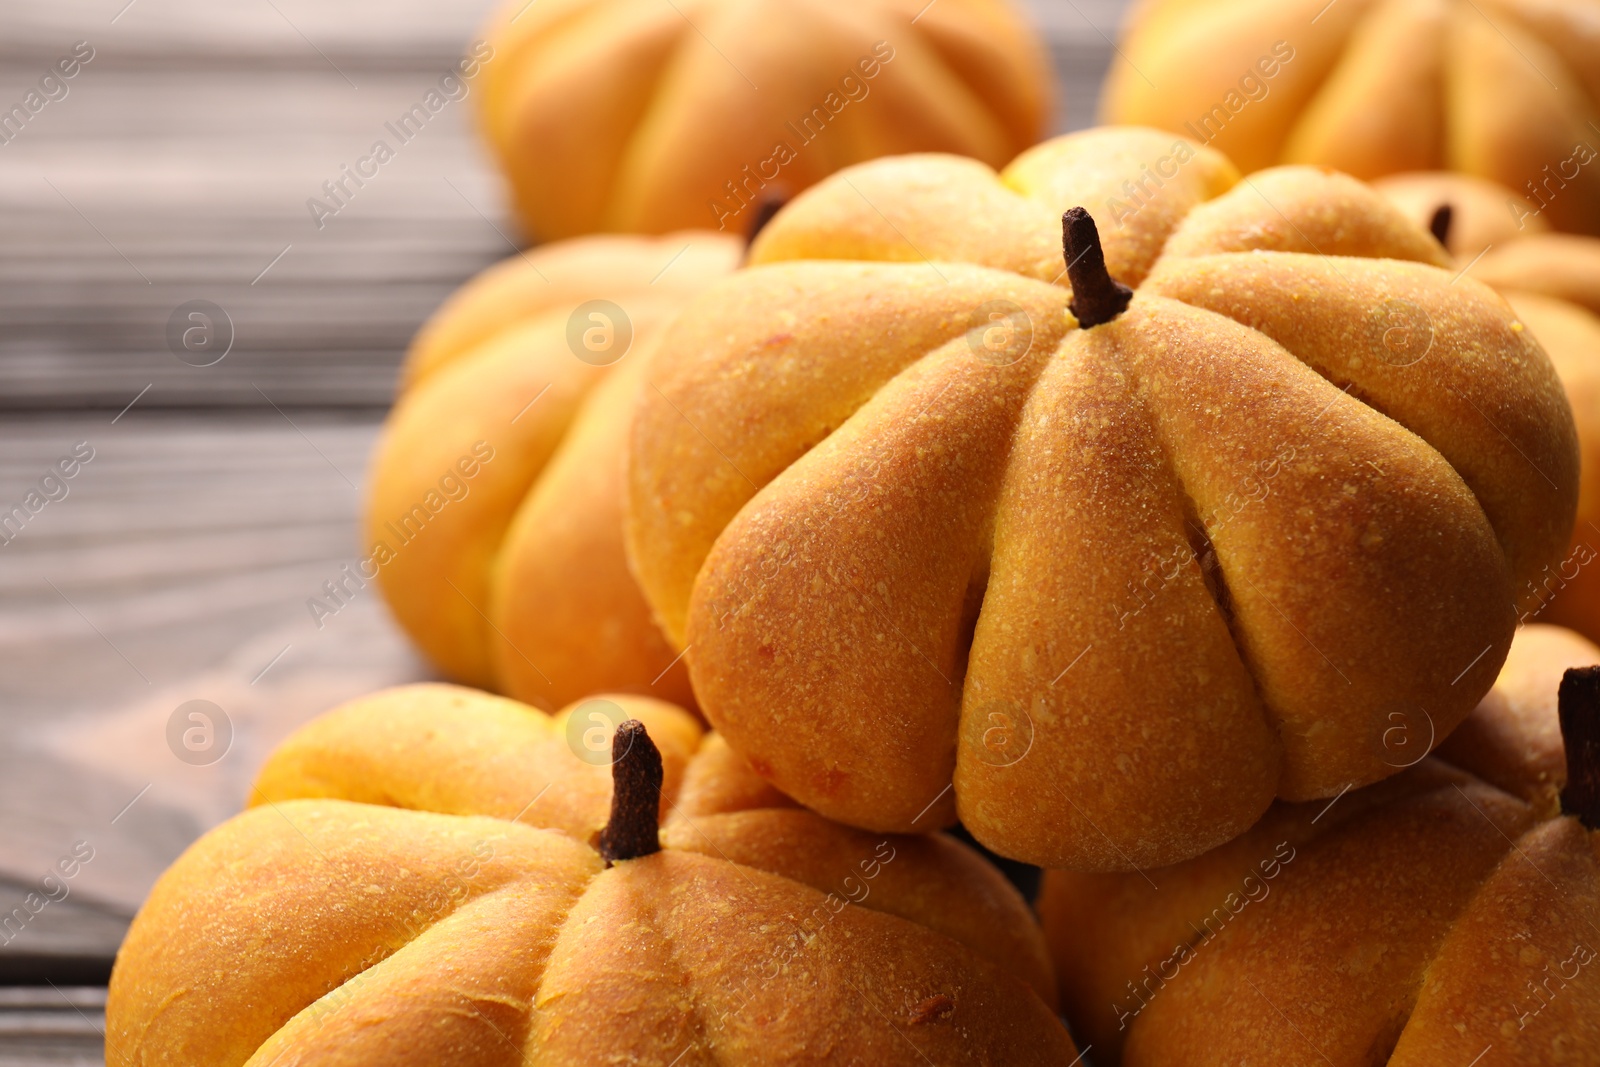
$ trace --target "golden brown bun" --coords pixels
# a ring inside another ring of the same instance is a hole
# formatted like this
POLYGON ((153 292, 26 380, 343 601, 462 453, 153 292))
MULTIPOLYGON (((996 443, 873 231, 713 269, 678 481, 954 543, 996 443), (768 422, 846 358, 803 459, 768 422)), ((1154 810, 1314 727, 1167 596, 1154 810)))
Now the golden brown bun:
POLYGON ((423 683, 385 690, 340 706, 296 731, 273 752, 259 774, 250 801, 252 806, 309 798, 332 798, 455 815, 484 815, 554 829, 587 843, 606 823, 611 792, 611 766, 602 758, 590 763, 573 757, 568 738, 575 737, 601 755, 609 751, 609 728, 588 739, 592 710, 605 715, 619 708, 645 724, 663 757, 667 795, 675 795, 690 759, 702 744, 703 726, 677 706, 641 697, 601 696, 575 704, 556 715, 530 714, 527 704, 454 685, 423 683))
POLYGON ((1574 303, 1533 293, 1506 291, 1505 296, 1550 355, 1571 404, 1580 447, 1582 476, 1577 517, 1570 548, 1559 564, 1545 568, 1521 594, 1526 618, 1573 628, 1593 639, 1600 638, 1600 318, 1574 303))
POLYGON ((1492 1062, 1532 1067, 1600 1060, 1600 984, 1589 980, 1589 970, 1597 961, 1594 949, 1596 919, 1600 912, 1600 845, 1575 819, 1565 818, 1543 823, 1521 836, 1463 910, 1434 958, 1390 1061, 1391 1067, 1422 1067, 1471 1059, 1492 1043, 1492 1062))
POLYGON ((1373 184, 1418 226, 1428 227, 1436 209, 1447 204, 1451 209, 1447 246, 1461 268, 1478 280, 1502 292, 1526 292, 1573 303, 1600 315, 1600 238, 1547 232, 1546 212, 1508 188, 1485 180, 1444 171, 1393 176, 1373 184))
POLYGON ((1007 0, 872 0, 848 5, 780 0, 689 0, 680 6, 641 0, 556 0, 535 5, 516 0, 503 5, 484 34, 494 52, 476 81, 481 124, 509 179, 525 230, 544 241, 598 231, 662 232, 687 227, 745 230, 751 202, 774 192, 792 195, 844 166, 882 155, 921 151, 946 151, 999 164, 1039 138, 1047 124, 1052 84, 1044 49, 1007 0))
POLYGON ((595 690, 619 688, 692 703, 686 672, 655 625, 624 560, 621 523, 624 432, 642 369, 664 326, 688 297, 736 267, 743 247, 731 237, 702 231, 651 238, 593 237, 550 246, 490 268, 453 296, 419 332, 402 375, 404 386, 375 453, 366 512, 366 575, 374 572, 396 618, 444 674, 552 709, 595 690), (592 364, 574 354, 570 321, 586 301, 611 300, 632 323, 632 346, 613 363, 592 364))
POLYGON ((401 393, 408 392, 443 366, 465 356, 500 333, 547 315, 556 315, 563 323, 577 305, 596 298, 627 299, 631 304, 669 305, 681 301, 737 265, 744 249, 735 236, 688 230, 654 239, 604 235, 553 243, 526 251, 487 268, 456 291, 425 322, 414 339, 401 370, 401 393))
POLYGON ((1528 579, 1519 591, 1521 618, 1571 627, 1593 637, 1600 637, 1600 569, 1591 565, 1600 557, 1600 317, 1600 239, 1545 233, 1544 219, 1508 190, 1484 181, 1448 174, 1419 174, 1377 185, 1411 217, 1423 222, 1443 202, 1452 205, 1449 245, 1463 271, 1500 291, 1550 356, 1573 411, 1581 456, 1579 501, 1572 541, 1564 558, 1528 579))
POLYGON ((1578 634, 1557 626, 1535 624, 1520 627, 1495 685, 1461 726, 1438 745, 1437 756, 1530 803, 1542 817, 1552 817, 1559 809, 1558 796, 1568 777, 1556 706, 1556 687, 1551 682, 1569 668, 1600 664, 1600 647, 1578 634))
POLYGON ((1411 171, 1452 170, 1512 188, 1518 195, 1545 202, 1549 223, 1558 230, 1600 235, 1600 56, 1600 5, 1591 0, 1198 0, 1143 0, 1128 16, 1117 61, 1109 70, 1100 101, 1104 122, 1151 125, 1197 138, 1230 156, 1247 172, 1282 163, 1325 164, 1366 180, 1411 171))
MULTIPOLYGON (((1473 263, 1487 250, 1528 235, 1548 232, 1549 224, 1533 204, 1502 185, 1465 174, 1440 171, 1421 171, 1389 176, 1373 181, 1371 186, 1384 194, 1419 228, 1428 228, 1438 208, 1449 205, 1451 214, 1445 247, 1461 265, 1473 263)), ((1474 270, 1474 276, 1490 284, 1474 270)))
POLYGON ((1169 863, 1214 847, 1253 824, 1275 796, 1308 800, 1394 773, 1382 741, 1398 708, 1425 707, 1447 734, 1487 691, 1512 636, 1514 591, 1561 557, 1579 488, 1571 416, 1550 362, 1499 296, 1468 278, 1453 282, 1442 248, 1366 185, 1314 167, 1282 167, 1239 182, 1221 157, 1149 130, 1099 130, 1051 141, 998 177, 976 162, 927 155, 865 164, 827 180, 784 209, 752 245, 753 267, 709 289, 668 330, 635 415, 628 467, 627 550, 647 599, 687 660, 701 707, 728 742, 785 793, 835 820, 884 831, 961 821, 992 850, 1042 865, 1107 870, 1169 863), (1106 259, 1144 275, 1127 311, 1105 324, 1079 329, 1061 267, 1046 258, 1076 189, 1099 219, 1106 259), (1137 206, 1124 199, 1143 158, 1177 175, 1137 206))
POLYGON ((1431 758, 1388 780, 1320 803, 1275 805, 1254 828, 1220 849, 1172 867, 1131 874, 1047 873, 1039 906, 1058 969, 1064 1009, 1075 1031, 1104 1063, 1218 1065, 1245 1062, 1410 1067, 1472 1061, 1492 1045, 1496 1061, 1533 1067, 1593 1062, 1600 1054, 1600 986, 1576 974, 1588 966, 1571 959, 1577 946, 1592 946, 1600 908, 1600 838, 1552 804, 1566 778, 1554 694, 1566 667, 1600 662, 1600 649, 1565 631, 1539 626, 1522 629, 1496 687, 1438 755, 1489 777, 1490 782, 1431 758))
POLYGON ((437 684, 390 690, 340 708, 300 731, 267 761, 249 811, 203 837, 164 875, 132 926, 112 976, 107 1046, 140 1063, 481 1065, 564 1064, 824 1064, 846 1049, 854 1062, 1068 1066, 1077 1053, 1052 1012, 1056 990, 1041 936, 1021 896, 979 855, 947 837, 875 835, 840 827, 793 806, 691 813, 685 783, 729 797, 761 786, 681 708, 632 696, 604 698, 647 725, 665 764, 663 851, 606 866, 587 840, 607 819, 610 767, 576 758, 566 721, 591 701, 553 717, 502 698, 437 684))
POLYGON ((1533 234, 1491 250, 1472 270, 1472 275, 1485 283, 1500 289, 1528 291, 1566 300, 1579 305, 1600 316, 1600 239, 1563 234, 1533 234))
POLYGON ((1372 259, 1393 259, 1445 267, 1451 262, 1435 241, 1392 205, 1374 196, 1373 188, 1342 173, 1300 166, 1272 168, 1250 176, 1242 188, 1198 205, 1177 223, 1161 254, 1167 261, 1209 254, 1270 251, 1372 259))
POLYGON ((999 175, 980 161, 933 154, 898 156, 851 169, 848 180, 829 181, 806 192, 804 211, 782 212, 761 231, 751 249, 753 263, 803 259, 976 263, 1052 283, 1063 274, 1059 222, 1062 212, 1080 203, 1111 206, 1127 196, 1125 180, 1162 181, 1159 194, 1102 233, 1106 263, 1113 276, 1136 285, 1153 265, 1173 227, 1196 205, 1226 192, 1240 179, 1236 167, 1218 152, 1193 146, 1161 131, 1132 128, 1099 128, 1053 139, 1023 152, 999 175), (1171 179, 1149 178, 1148 170, 1166 160, 1170 170, 1175 145, 1190 153, 1171 179), (952 226, 951 219, 971 217, 975 224, 952 226))
POLYGON ((1581 456, 1581 477, 1576 522, 1567 555, 1526 580, 1518 595, 1522 621, 1554 622, 1600 640, 1600 568, 1592 565, 1600 556, 1600 316, 1600 239, 1543 233, 1542 217, 1505 209, 1518 200, 1508 189, 1455 174, 1415 174, 1376 185, 1412 219, 1425 225, 1440 204, 1452 206, 1448 243, 1462 272, 1499 290, 1548 354, 1572 408, 1581 456))
POLYGON ((1211 145, 1249 172, 1279 163, 1281 150, 1298 114, 1312 99, 1342 52, 1343 40, 1373 3, 1368 0, 1332 4, 1317 22, 1315 32, 1305 32, 1325 0, 1250 0, 1219 3, 1208 0, 1143 0, 1129 12, 1118 46, 1129 62, 1110 67, 1099 104, 1103 121, 1109 124, 1148 125, 1195 138, 1212 136, 1211 145), (1293 50, 1288 63, 1279 62, 1269 81, 1256 63, 1266 57, 1265 69, 1273 69, 1272 44, 1282 39, 1293 50), (1249 100, 1239 93, 1241 78, 1253 74, 1268 90, 1264 99, 1249 100), (1236 105, 1219 132, 1204 121, 1213 107, 1236 105))

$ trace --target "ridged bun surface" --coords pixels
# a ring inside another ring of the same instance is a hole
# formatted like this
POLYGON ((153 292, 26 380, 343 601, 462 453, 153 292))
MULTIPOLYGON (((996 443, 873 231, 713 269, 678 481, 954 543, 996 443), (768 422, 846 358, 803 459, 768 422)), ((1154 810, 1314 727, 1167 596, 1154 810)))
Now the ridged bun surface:
POLYGON ((681 708, 635 696, 593 697, 553 717, 505 699, 442 684, 388 690, 337 709, 294 734, 266 763, 247 811, 201 838, 162 878, 134 922, 112 973, 106 1045, 134 1063, 265 1067, 272 1063, 462 1067, 621 1063, 656 1066, 839 1063, 839 1057, 909 1067, 929 1062, 1069 1067, 1077 1053, 1053 1012, 1056 988, 1040 933, 1024 900, 979 854, 945 835, 876 835, 839 826, 792 805, 681 708), (660 851, 606 863, 590 842, 607 823, 613 771, 605 759, 619 714, 642 723, 662 758, 660 851))
POLYGON ((1249 827, 1275 798, 1314 799, 1395 773, 1384 742, 1393 714, 1430 715, 1443 737, 1489 688, 1513 634, 1515 591, 1559 556, 1570 535, 1579 477, 1572 418, 1549 359, 1499 295, 1449 271, 1440 245, 1362 182, 1315 167, 1282 167, 1242 179, 1219 154, 1151 130, 1104 128, 1039 145, 998 175, 976 161, 921 155, 866 164, 826 180, 781 211, 752 246, 753 267, 713 286, 665 334, 634 417, 628 471, 627 550, 646 597, 686 660, 701 708, 729 743, 784 792, 835 820, 883 831, 956 818, 995 852, 1045 866, 1108 870, 1169 863, 1210 849, 1249 827), (1135 287, 1128 309, 1103 324, 1080 327, 1061 254, 1061 213, 1079 204, 1091 209, 1111 277, 1135 287), (1175 174, 1129 215, 1125 188, 1151 168, 1175 174))

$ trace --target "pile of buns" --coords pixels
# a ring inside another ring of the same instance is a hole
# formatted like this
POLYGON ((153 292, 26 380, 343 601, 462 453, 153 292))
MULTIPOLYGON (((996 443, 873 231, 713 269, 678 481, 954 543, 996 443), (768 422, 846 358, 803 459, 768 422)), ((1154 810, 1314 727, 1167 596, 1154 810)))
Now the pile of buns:
POLYGON ((554 239, 471 280, 418 334, 372 466, 361 564, 443 681, 380 693, 329 712, 286 741, 258 772, 250 809, 199 840, 158 883, 125 942, 112 982, 106 1043, 132 1062, 231 1064, 1330 1064, 1600 1064, 1600 647, 1600 473, 1600 166, 1575 161, 1600 140, 1600 7, 1590 0, 1145 1, 1132 14, 1103 99, 1108 125, 1044 140, 1050 93, 1042 47, 1003 0, 836 5, 755 0, 542 0, 499 15, 478 82, 482 119, 530 238, 554 239))

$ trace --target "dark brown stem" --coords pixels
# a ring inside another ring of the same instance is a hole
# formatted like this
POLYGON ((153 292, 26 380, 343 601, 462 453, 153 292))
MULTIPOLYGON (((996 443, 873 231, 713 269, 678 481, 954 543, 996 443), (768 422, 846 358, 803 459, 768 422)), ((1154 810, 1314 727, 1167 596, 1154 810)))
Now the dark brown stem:
POLYGON ((746 248, 750 246, 775 216, 786 206, 790 199, 786 190, 775 187, 774 190, 763 192, 755 205, 754 210, 746 231, 746 248))
POLYGON ((1069 209, 1063 216, 1063 249, 1073 294, 1069 307, 1083 329, 1088 329, 1113 320, 1127 308, 1133 291, 1111 278, 1107 270, 1097 227, 1086 209, 1080 206, 1069 209))
POLYGON ((1567 767, 1567 782, 1561 794, 1562 811, 1576 817, 1590 830, 1600 830, 1600 666, 1567 669, 1560 684, 1558 698, 1558 715, 1565 748, 1567 767))
POLYGON ((659 852, 659 809, 663 780, 663 766, 660 754, 641 722, 630 719, 621 724, 614 733, 612 751, 613 792, 609 820, 598 839, 599 852, 609 866, 616 861, 633 859, 659 852))
POLYGON ((1438 207, 1431 218, 1429 224, 1429 230, 1441 246, 1448 250, 1448 241, 1453 218, 1453 207, 1446 202, 1438 207))

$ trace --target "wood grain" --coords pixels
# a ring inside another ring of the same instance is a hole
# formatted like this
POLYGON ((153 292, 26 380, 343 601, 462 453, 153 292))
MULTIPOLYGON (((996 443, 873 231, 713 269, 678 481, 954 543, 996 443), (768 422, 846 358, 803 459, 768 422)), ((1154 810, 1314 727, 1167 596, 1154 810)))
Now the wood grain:
MULTIPOLYGON (((96 986, 58 985, 50 986, 0 988, 0 1067, 33 1067, 37 1065, 84 1065, 105 1063, 107 1058, 102 1056, 104 1021, 105 990, 96 986)), ((124 1058, 113 1054, 109 1062, 121 1064, 124 1058)))
MULTIPOLYGON (((470 99, 448 105, 334 216, 318 228, 306 203, 386 134, 384 124, 421 98, 479 25, 487 0, 458 5, 360 2, 330 5, 304 0, 205 5, 192 0, 137 0, 112 24, 126 0, 84 0, 29 6, 14 1, 0 7, 8 32, 0 35, 0 103, 19 98, 74 41, 90 40, 96 56, 0 153, 0 381, 0 410, 92 406, 116 410, 148 386, 143 403, 151 407, 265 406, 262 393, 280 405, 386 406, 392 394, 397 360, 418 324, 463 278, 511 251, 520 237, 506 210, 504 191, 473 135, 470 99), (215 367, 190 367, 169 351, 165 327, 175 308, 192 299, 211 300, 233 321, 234 346, 215 367)), ((1058 126, 1089 124, 1119 5, 1106 1, 1065 5, 1035 0, 1035 16, 1048 27, 1062 87, 1058 126)))

